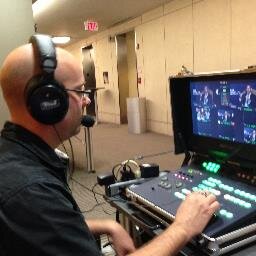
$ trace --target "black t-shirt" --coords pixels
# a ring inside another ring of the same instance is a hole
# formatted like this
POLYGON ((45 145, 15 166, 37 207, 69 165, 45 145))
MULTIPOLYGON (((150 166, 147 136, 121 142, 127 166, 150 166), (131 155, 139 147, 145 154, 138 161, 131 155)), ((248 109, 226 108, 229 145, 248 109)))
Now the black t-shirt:
POLYGON ((32 256, 50 255, 55 256, 59 255, 63 256, 70 255, 74 256, 97 255, 102 255, 99 251, 96 243, 86 224, 82 215, 69 189, 66 179, 66 166, 58 157, 53 149, 51 148, 38 137, 20 126, 7 122, 2 130, 0 140, 0 255, 8 255, 12 256, 21 255, 32 256))

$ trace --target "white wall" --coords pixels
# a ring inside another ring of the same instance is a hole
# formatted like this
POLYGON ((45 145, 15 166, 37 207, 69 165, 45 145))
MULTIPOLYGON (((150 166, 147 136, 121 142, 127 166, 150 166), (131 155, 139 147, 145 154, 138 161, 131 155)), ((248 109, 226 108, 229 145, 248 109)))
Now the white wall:
MULTIPOLYGON (((0 66, 1 66, 5 58, 10 51, 16 47, 23 44, 27 42, 29 38, 33 33, 34 29, 34 25, 32 11, 32 2, 28 0, 0 0, 0 32, 1 36, 0 45, 0 66)), ((0 92, 0 128, 3 124, 9 118, 9 114, 5 103, 2 96, 2 92, 0 92)))
MULTIPOLYGON (((98 100, 100 120, 115 122, 119 119, 118 101, 119 97, 117 79, 115 43, 108 41, 109 35, 121 33, 134 29, 136 34, 136 43, 140 48, 136 50, 137 60, 137 72, 142 81, 138 86, 140 97, 147 97, 147 123, 149 130, 166 134, 172 134, 172 126, 168 80, 169 76, 177 74, 183 65, 193 72, 209 72, 219 70, 243 68, 256 64, 256 17, 255 13, 256 1, 244 0, 174 0, 169 3, 159 7, 135 19, 103 32, 93 37, 81 41, 75 45, 66 48, 79 56, 79 49, 92 41, 95 48, 95 57, 97 64, 96 69, 108 68, 112 83, 106 91, 99 91, 100 96, 98 100)), ((101 78, 97 76, 97 86, 100 86, 101 78)))

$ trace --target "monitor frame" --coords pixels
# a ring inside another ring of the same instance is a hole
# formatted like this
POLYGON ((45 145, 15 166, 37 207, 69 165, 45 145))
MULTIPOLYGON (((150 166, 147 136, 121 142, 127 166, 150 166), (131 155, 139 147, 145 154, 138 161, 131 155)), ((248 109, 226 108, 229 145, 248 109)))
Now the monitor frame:
POLYGON ((173 130, 175 154, 184 153, 188 151, 198 154, 204 155, 211 158, 217 159, 221 162, 233 161, 237 164, 241 165, 245 162, 246 164, 256 162, 256 145, 231 141, 217 138, 197 135, 193 133, 190 86, 190 82, 206 81, 235 80, 256 80, 256 71, 247 70, 245 71, 202 74, 190 76, 178 76, 169 78, 171 106, 173 125, 173 130))

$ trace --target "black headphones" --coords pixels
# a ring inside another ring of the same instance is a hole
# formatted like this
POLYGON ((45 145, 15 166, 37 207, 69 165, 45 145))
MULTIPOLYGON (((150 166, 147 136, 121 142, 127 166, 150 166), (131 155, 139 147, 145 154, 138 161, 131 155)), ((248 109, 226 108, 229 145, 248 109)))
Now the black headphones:
POLYGON ((50 36, 40 34, 36 34, 31 37, 29 41, 33 46, 35 54, 37 52, 39 56, 40 66, 42 70, 42 73, 38 75, 32 77, 28 82, 25 89, 25 99, 27 108, 33 118, 40 122, 44 124, 52 125, 57 123, 61 121, 65 116, 68 110, 69 106, 69 98, 64 86, 56 81, 54 78, 54 73, 57 66, 56 51, 54 44, 50 36))

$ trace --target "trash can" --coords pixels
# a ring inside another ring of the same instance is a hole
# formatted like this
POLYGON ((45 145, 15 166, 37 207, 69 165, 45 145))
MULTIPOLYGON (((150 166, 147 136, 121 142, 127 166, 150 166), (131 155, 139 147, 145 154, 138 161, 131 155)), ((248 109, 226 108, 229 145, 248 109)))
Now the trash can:
POLYGON ((147 127, 146 126, 146 98, 132 97, 131 98, 127 98, 127 110, 128 128, 128 132, 138 134, 146 132, 147 127))

